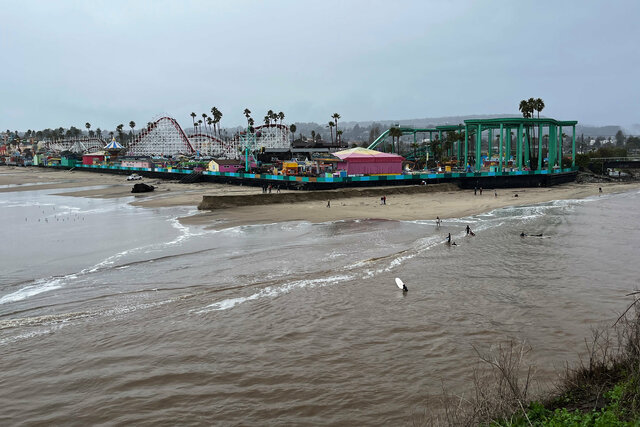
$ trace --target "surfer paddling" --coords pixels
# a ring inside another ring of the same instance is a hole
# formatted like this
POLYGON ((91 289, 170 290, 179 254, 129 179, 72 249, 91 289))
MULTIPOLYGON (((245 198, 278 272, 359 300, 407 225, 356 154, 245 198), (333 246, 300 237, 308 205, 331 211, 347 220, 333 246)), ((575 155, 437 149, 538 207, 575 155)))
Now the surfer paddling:
POLYGON ((530 234, 530 235, 523 232, 520 235, 520 237, 528 237, 526 236, 533 237, 543 237, 543 235, 542 233, 538 234, 530 234))

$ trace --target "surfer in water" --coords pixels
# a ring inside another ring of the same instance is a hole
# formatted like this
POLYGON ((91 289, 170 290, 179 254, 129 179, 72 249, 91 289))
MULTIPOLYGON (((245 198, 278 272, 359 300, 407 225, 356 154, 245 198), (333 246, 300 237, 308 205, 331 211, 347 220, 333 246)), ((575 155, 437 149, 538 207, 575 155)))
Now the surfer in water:
POLYGON ((467 225, 466 228, 466 234, 469 235, 471 231, 471 230, 469 225, 467 225))
POLYGON ((446 244, 450 246, 456 246, 458 245, 454 242, 452 242, 451 235, 449 232, 446 240, 446 244))
POLYGON ((538 234, 533 234, 529 235, 523 232, 520 235, 520 237, 528 237, 526 236, 533 237, 543 237, 543 235, 542 233, 538 234))
POLYGON ((403 288, 402 289, 403 293, 409 292, 408 291, 408 289, 405 284, 403 284, 403 288))

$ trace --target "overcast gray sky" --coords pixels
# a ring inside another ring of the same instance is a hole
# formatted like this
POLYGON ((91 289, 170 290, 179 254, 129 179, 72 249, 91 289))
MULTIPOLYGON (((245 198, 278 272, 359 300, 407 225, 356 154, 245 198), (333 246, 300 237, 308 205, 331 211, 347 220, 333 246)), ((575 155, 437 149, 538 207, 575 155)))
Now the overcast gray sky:
POLYGON ((397 119, 477 114, 516 113, 520 99, 539 96, 547 103, 543 115, 597 125, 640 123, 640 1, 511 1, 276 1, 124 1, 0 0, 0 129, 20 130, 91 125, 108 130, 134 119, 140 126, 161 113, 168 113, 184 125, 191 124, 190 112, 208 112, 216 105, 223 113, 222 127, 244 123, 243 110, 248 107, 259 123, 268 109, 286 112, 286 122, 329 121, 331 113, 340 112, 343 121, 397 119))

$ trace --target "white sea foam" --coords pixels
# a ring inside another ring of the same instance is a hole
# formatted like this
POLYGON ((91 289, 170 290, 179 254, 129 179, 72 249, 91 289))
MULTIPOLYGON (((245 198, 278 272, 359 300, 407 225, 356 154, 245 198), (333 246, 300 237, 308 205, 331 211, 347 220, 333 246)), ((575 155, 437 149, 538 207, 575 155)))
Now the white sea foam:
POLYGON ((202 309, 193 311, 197 314, 204 314, 212 311, 227 310, 245 302, 263 298, 273 298, 300 288, 322 286, 331 285, 353 279, 354 275, 337 275, 323 278, 295 281, 279 286, 272 286, 266 287, 251 295, 244 297, 230 298, 208 305, 202 309))
MULTIPOLYGON (((0 305, 20 301, 39 294, 60 288, 63 286, 66 277, 61 278, 50 278, 38 279, 32 284, 24 287, 16 291, 6 295, 0 298, 0 305)), ((70 278, 75 278, 75 276, 66 276, 70 278)))

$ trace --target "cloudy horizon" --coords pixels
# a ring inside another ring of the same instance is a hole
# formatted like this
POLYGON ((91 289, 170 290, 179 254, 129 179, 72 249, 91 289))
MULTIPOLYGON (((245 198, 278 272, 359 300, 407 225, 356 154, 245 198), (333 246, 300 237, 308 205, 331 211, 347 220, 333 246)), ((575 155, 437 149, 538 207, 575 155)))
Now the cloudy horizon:
POLYGON ((345 122, 494 114, 517 114, 519 100, 541 97, 546 103, 543 115, 565 120, 577 120, 584 125, 619 125, 627 127, 640 122, 637 43, 640 33, 636 25, 640 4, 632 1, 538 2, 486 1, 423 2, 339 1, 307 2, 281 1, 264 2, 158 1, 36 1, 12 2, 0 0, 0 46, 3 57, 0 69, 0 129, 20 130, 75 126, 83 129, 85 121, 107 130, 134 120, 139 127, 162 113, 169 114, 185 126, 191 125, 190 112, 209 113, 213 105, 223 111, 222 127, 233 127, 244 123, 243 109, 250 108, 258 124, 268 109, 285 112, 287 122, 325 122, 337 111, 345 122))

